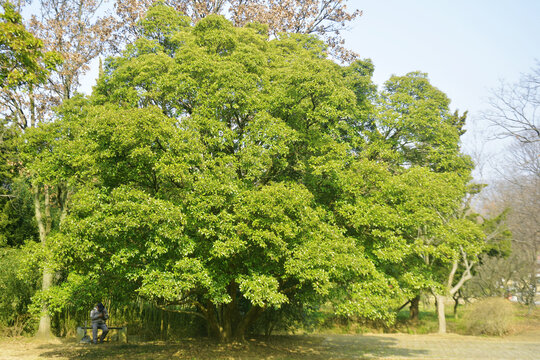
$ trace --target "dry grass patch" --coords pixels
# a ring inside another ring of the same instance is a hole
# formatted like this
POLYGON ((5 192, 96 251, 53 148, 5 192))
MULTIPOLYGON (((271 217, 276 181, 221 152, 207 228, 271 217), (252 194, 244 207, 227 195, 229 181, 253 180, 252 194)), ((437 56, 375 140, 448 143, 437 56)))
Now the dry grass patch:
POLYGON ((474 335, 488 335, 501 336, 511 333, 515 310, 513 306, 508 300, 501 298, 489 298, 481 300, 470 305, 466 308, 463 323, 467 333, 474 335))

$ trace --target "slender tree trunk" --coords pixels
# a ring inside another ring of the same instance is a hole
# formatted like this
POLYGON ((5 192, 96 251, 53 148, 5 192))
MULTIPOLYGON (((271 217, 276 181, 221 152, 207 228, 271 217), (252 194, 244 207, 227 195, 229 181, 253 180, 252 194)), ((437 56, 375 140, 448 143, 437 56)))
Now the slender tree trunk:
POLYGON ((169 319, 169 313, 165 311, 161 311, 161 319, 160 330, 161 340, 163 341, 167 341, 168 339, 169 319))
POLYGON ((222 339, 226 341, 230 341, 234 336, 238 319, 241 315, 238 313, 237 300, 237 294, 238 288, 237 284, 233 281, 228 287, 228 291, 231 298, 231 302, 222 306, 223 311, 222 312, 221 324, 222 326, 222 339))
POLYGON ((445 334, 446 332, 446 328, 445 307, 445 303, 446 297, 441 295, 435 295, 436 299, 437 313, 438 316, 439 334, 445 334))
MULTIPOLYGON (((43 189, 44 201, 44 212, 43 214, 41 203, 40 185, 35 185, 33 190, 34 194, 35 217, 38 225, 40 241, 43 247, 47 248, 47 237, 51 229, 52 221, 50 211, 50 202, 48 189, 45 185, 43 189)), ((42 306, 42 313, 40 319, 38 331, 36 337, 45 339, 49 339, 53 337, 51 330, 51 319, 48 312, 48 307, 45 302, 42 306)), ((52 286, 53 274, 50 268, 46 264, 43 269, 42 280, 42 290, 47 291, 52 286)))
MULTIPOLYGON (((51 319, 48 313, 48 308, 47 304, 43 304, 42 309, 42 313, 40 318, 38 331, 35 337, 47 339, 53 337, 51 330, 51 319)), ((46 290, 50 288, 52 284, 52 280, 53 276, 52 272, 46 266, 43 270, 42 283, 42 290, 46 290)))
MULTIPOLYGON (((459 280, 456 285, 452 286, 459 264, 458 259, 454 260, 451 270, 448 277, 447 284, 447 289, 444 293, 448 295, 454 297, 464 284, 464 283, 472 278, 471 269, 474 265, 474 261, 472 262, 468 261, 467 256, 464 250, 460 247, 462 258, 462 263, 464 270, 459 280)), ((439 334, 446 334, 446 329, 445 306, 446 295, 440 295, 436 294, 438 320, 439 324, 439 334)))
POLYGON ((457 319, 458 319, 458 312, 457 312, 459 305, 459 301, 461 293, 462 292, 458 291, 453 295, 454 305, 453 310, 454 318, 457 319))
MULTIPOLYGON (((30 108, 30 125, 33 129, 37 126, 36 115, 35 96, 32 85, 29 90, 30 108)), ((28 126, 28 124, 25 125, 28 126)))
POLYGON ((534 311, 536 304, 535 299, 536 301, 537 285, 537 279, 536 274, 539 270, 537 264, 538 251, 535 243, 533 246, 533 250, 531 274, 530 289, 531 294, 528 309, 528 315, 531 315, 534 311))

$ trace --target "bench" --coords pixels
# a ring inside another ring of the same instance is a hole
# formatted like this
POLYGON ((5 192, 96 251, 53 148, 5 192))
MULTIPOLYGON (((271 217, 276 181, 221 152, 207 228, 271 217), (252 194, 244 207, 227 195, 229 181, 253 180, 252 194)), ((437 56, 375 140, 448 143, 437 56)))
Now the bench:
MULTIPOLYGON (((106 338, 124 343, 127 343, 127 326, 120 326, 122 327, 114 326, 107 326, 109 330, 117 330, 116 333, 112 335, 108 334, 106 338)), ((78 342, 92 342, 91 336, 87 335, 87 330, 92 330, 92 326, 86 326, 86 323, 85 326, 80 326, 76 328, 76 337, 78 342)), ((100 333, 100 331, 97 332, 100 333)))

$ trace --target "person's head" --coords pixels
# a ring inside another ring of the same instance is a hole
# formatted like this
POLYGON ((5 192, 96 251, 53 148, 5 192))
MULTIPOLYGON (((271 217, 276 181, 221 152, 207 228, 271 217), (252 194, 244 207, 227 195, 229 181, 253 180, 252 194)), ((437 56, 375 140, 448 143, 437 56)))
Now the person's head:
POLYGON ((100 302, 98 302, 96 306, 98 310, 99 312, 100 310, 100 312, 104 310, 104 305, 100 302))

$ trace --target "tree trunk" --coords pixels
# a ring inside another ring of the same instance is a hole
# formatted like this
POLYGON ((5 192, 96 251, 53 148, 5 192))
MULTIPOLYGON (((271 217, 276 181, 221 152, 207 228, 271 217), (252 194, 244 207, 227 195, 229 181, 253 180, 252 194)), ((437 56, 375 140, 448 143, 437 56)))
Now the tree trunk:
POLYGON ((221 338, 222 330, 219 325, 216 312, 214 306, 211 302, 207 302, 205 307, 200 306, 206 320, 207 326, 207 332, 209 337, 216 339, 220 341, 222 340, 221 338))
POLYGON ((249 327, 260 315, 263 311, 263 308, 256 306, 252 306, 248 312, 238 325, 235 330, 234 341, 245 342, 245 332, 249 327))
POLYGON ((446 333, 446 329, 445 308, 445 303, 446 297, 441 295, 435 295, 436 299, 437 312, 438 318, 439 331, 437 332, 440 334, 444 334, 446 333))
MULTIPOLYGON (((42 339, 48 339, 53 338, 51 330, 51 320, 50 316, 48 312, 48 306, 44 303, 42 306, 42 313, 40 318, 38 332, 36 333, 36 337, 42 339)), ((42 290, 46 290, 50 288, 52 284, 53 275, 49 268, 45 267, 43 270, 42 283, 42 290)))
MULTIPOLYGON (((42 211, 40 195, 40 185, 35 185, 33 190, 34 196, 35 217, 38 225, 40 241, 44 249, 47 247, 47 237, 51 230, 52 220, 50 210, 50 201, 47 187, 44 187, 43 193, 44 197, 44 214, 42 211)), ((42 312, 36 337, 43 339, 49 339, 53 338, 51 330, 51 319, 48 311, 48 307, 46 303, 43 303, 42 308, 42 312)), ((52 286, 53 274, 51 270, 48 266, 44 266, 42 277, 42 291, 47 291, 52 286)))
POLYGON ((536 298, 537 288, 537 279, 536 274, 539 270, 537 266, 538 254, 537 247, 533 245, 533 255, 531 272, 531 276, 530 286, 528 287, 531 294, 530 299, 528 303, 528 310, 527 314, 531 316, 534 311, 536 306, 536 301, 535 303, 536 298))
POLYGON ((167 341, 168 339, 169 318, 169 314, 165 311, 161 311, 161 317, 160 332, 160 336, 162 341, 167 341))
MULTIPOLYGON (((35 105, 35 101, 33 89, 33 86, 31 86, 29 90, 30 108, 30 126, 33 128, 37 127, 36 126, 36 118, 35 105)), ((28 125, 26 122, 25 127, 25 129, 28 125)))
POLYGON ((410 320, 414 322, 417 322, 419 319, 419 309, 420 295, 417 295, 415 298, 411 299, 410 304, 410 320))
POLYGON ((454 318, 457 319, 458 319, 458 314, 457 310, 458 310, 460 296, 461 292, 459 290, 457 293, 453 295, 454 305, 453 310, 454 318))
POLYGON ((216 309, 214 305, 208 304, 204 313, 207 322, 208 336, 222 342, 232 342, 237 341, 242 343, 245 339, 245 333, 251 324, 259 317, 263 310, 261 307, 256 306, 252 306, 250 310, 243 316, 239 316, 237 309, 230 308, 231 304, 232 303, 222 306, 221 316, 218 317, 216 309))

